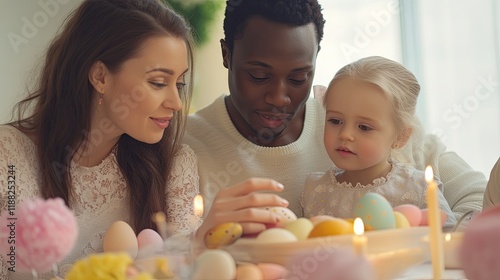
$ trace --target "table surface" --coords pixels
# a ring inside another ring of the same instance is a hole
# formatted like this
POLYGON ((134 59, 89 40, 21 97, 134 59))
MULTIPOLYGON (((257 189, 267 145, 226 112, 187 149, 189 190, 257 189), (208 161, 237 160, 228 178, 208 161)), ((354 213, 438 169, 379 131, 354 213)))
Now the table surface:
MULTIPOLYGON (((426 262, 409 270, 394 280, 432 280, 432 267, 430 262, 426 262)), ((443 274, 442 280, 467 280, 462 270, 456 269, 446 269, 443 274)))

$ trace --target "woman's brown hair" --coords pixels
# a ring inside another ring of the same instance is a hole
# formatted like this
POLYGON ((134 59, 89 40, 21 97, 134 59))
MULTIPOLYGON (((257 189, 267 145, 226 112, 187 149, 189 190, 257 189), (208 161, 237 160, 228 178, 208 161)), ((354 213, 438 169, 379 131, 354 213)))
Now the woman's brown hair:
POLYGON ((159 143, 149 144, 138 141, 125 134, 121 136, 116 147, 116 156, 119 167, 125 178, 130 195, 130 212, 132 225, 137 232, 145 228, 154 228, 151 218, 153 213, 166 210, 165 202, 167 182, 172 166, 174 157, 178 151, 183 133, 192 91, 193 57, 193 42, 190 29, 183 18, 163 5, 159 0, 85 0, 69 17, 63 29, 52 42, 47 51, 36 88, 27 97, 16 105, 17 117, 11 124, 24 132, 35 136, 42 180, 40 188, 41 195, 45 198, 62 197, 71 208, 72 194, 72 184, 70 174, 70 164, 77 150, 85 143, 89 134, 93 102, 96 93, 88 78, 91 67, 97 61, 102 61, 111 72, 119 71, 123 63, 134 56, 146 39, 159 36, 170 36, 183 39, 188 48, 189 72, 186 76, 187 85, 180 93, 183 104, 182 110, 174 113, 174 117, 159 143))

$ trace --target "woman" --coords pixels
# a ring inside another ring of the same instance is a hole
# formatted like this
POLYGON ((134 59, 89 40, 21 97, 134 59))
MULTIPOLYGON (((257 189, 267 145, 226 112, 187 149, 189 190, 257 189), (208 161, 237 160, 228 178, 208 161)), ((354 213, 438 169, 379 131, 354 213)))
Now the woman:
MULTIPOLYGON (((45 198, 61 197, 74 212, 79 226, 79 237, 71 253, 59 265, 64 273, 77 258, 102 250, 102 238, 107 228, 117 220, 127 221, 137 233, 146 228, 155 228, 151 218, 156 211, 165 211, 173 233, 192 230, 192 201, 198 190, 198 179, 195 155, 189 147, 180 144, 192 91, 192 39, 189 28, 181 17, 155 0, 86 0, 71 15, 63 29, 50 45, 35 90, 17 105, 18 117, 9 124, 0 126, 0 184, 7 187, 8 166, 14 166, 16 171, 16 203, 38 196, 45 198)), ((276 220, 275 214, 249 210, 245 207, 264 205, 284 205, 275 195, 249 194, 256 189, 277 190, 278 184, 271 180, 255 179, 240 184, 219 195, 224 210, 210 212, 198 235, 201 240, 205 231, 218 223, 228 221, 253 221, 259 223, 270 223, 276 220), (247 198, 263 197, 257 204, 250 199, 240 199, 248 193, 247 198), (232 215, 240 209, 240 214, 237 219, 232 215), (238 194, 240 200, 232 198, 238 194)), ((26 279, 27 275, 19 272, 11 272, 8 279, 26 279)), ((2 260, 0 279, 7 279, 6 260, 2 260)), ((7 209, 7 197, 0 199, 1 210, 7 209)), ((50 276, 42 275, 42 280, 50 276)))

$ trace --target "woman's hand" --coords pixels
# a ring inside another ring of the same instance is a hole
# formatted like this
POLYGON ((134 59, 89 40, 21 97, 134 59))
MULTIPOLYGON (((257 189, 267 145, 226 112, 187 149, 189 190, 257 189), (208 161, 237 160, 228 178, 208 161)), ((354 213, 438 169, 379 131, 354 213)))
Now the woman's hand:
POLYGON ((228 222, 240 223, 243 228, 243 234, 245 235, 258 233, 266 229, 266 225, 277 223, 279 218, 276 214, 261 207, 268 207, 279 206, 288 207, 288 201, 275 194, 269 193, 263 193, 258 191, 283 191, 283 185, 271 179, 257 178, 252 178, 243 182, 219 191, 206 218, 196 233, 196 240, 202 240, 208 230, 217 225, 228 222))

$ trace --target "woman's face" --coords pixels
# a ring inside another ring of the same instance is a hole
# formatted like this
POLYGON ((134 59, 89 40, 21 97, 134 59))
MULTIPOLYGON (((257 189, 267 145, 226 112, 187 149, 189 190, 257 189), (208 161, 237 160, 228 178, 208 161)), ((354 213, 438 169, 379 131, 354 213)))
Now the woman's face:
POLYGON ((184 76, 188 69, 188 62, 187 47, 184 41, 179 38, 165 36, 149 38, 142 44, 137 54, 123 63, 117 73, 107 73, 101 105, 96 105, 102 109, 104 120, 110 120, 109 125, 117 136, 125 133, 137 140, 152 144, 160 141, 175 112, 183 108, 179 93, 184 85, 184 76))

